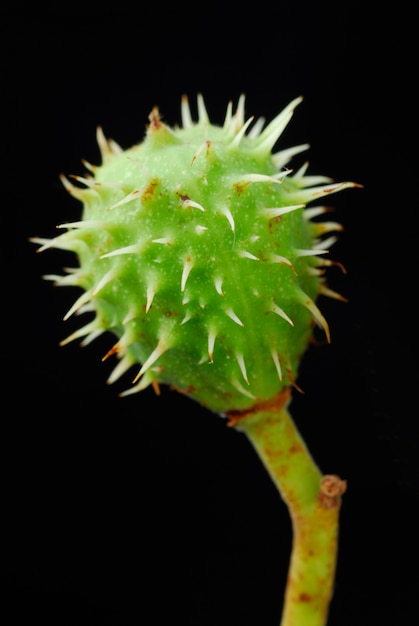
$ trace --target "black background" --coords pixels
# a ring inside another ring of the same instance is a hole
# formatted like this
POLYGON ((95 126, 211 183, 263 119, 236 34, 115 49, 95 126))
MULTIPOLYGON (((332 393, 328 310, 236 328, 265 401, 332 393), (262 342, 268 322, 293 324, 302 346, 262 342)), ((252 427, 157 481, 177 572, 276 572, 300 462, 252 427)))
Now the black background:
POLYGON ((40 276, 58 272, 69 261, 63 252, 36 253, 29 236, 53 237, 56 224, 79 218, 80 205, 63 190, 57 175, 85 172, 80 159, 100 163, 94 134, 98 124, 125 149, 143 138, 149 110, 157 104, 169 125, 180 121, 180 95, 203 93, 211 119, 221 124, 227 103, 246 93, 246 114, 271 118, 298 95, 305 96, 279 146, 310 142, 310 172, 364 184, 363 190, 346 190, 333 197, 336 217, 346 226, 332 254, 348 271, 330 270, 329 285, 349 298, 349 303, 321 302, 333 334, 331 346, 311 349, 303 359, 298 383, 306 393, 293 397, 292 414, 322 471, 339 474, 349 482, 342 509, 336 586, 327 626, 381 626, 412 623, 419 588, 417 527, 419 498, 417 412, 417 176, 415 162, 416 113, 413 17, 400 3, 389 12, 366 10, 365 3, 320 3, 237 8, 206 6, 92 9, 77 5, 40 14, 5 15, 2 23, 3 127, 3 368, 2 456, 3 530, 2 586, 7 599, 2 605, 9 626, 39 619, 42 624, 123 626, 180 623, 186 626, 276 626, 279 622, 291 543, 291 529, 287 510, 246 439, 217 416, 165 388, 159 398, 151 390, 121 400, 117 394, 129 385, 129 378, 108 387, 105 382, 113 364, 100 361, 113 342, 110 336, 82 349, 75 343, 62 348, 57 345, 77 324, 61 320, 75 298, 71 289, 55 289, 40 276))

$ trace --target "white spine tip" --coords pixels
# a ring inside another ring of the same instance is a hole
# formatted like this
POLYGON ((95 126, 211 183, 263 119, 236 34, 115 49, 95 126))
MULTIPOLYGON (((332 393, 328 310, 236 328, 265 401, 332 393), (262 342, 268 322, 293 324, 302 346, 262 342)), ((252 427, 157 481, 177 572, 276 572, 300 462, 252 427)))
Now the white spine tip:
POLYGON ((283 379, 282 370, 279 358, 278 352, 273 348, 272 347, 271 353, 272 357, 278 376, 279 380, 282 382, 283 379))
POLYGON ((135 361, 131 358, 129 356, 125 355, 118 363, 109 376, 107 380, 107 384, 113 384, 117 380, 123 376, 131 367, 135 361))
POLYGON ((192 318, 191 314, 187 313, 182 320, 181 319, 180 325, 184 325, 186 323, 192 318))
POLYGON ((65 321, 67 320, 75 313, 85 304, 91 299, 92 295, 92 290, 91 290, 84 292, 75 302, 65 315, 63 319, 65 321))
POLYGON ((95 287, 92 293, 93 296, 97 295, 105 286, 111 282, 116 278, 117 274, 116 270, 112 267, 99 281, 95 287))
POLYGON ((215 328, 210 328, 208 334, 208 352, 209 358, 211 363, 213 363, 213 356, 215 341, 217 334, 217 332, 215 328))
POLYGON ((151 242, 153 243, 170 246, 171 245, 173 245, 173 239, 170 237, 160 237, 162 238, 157 238, 152 240, 151 242))
POLYGON ((260 259, 251 253, 245 250, 240 250, 239 252, 238 250, 238 255, 242 258, 246 258, 252 260, 256 260, 256 261, 260 260, 260 259))
POLYGON ((183 128, 191 128, 193 125, 193 123, 188 97, 185 93, 181 98, 181 116, 182 124, 183 128))
POLYGON ((250 384, 248 379, 246 367, 244 359, 244 356, 241 354, 236 354, 236 359, 238 363, 243 377, 245 381, 248 385, 250 384))
POLYGON ((198 118, 200 123, 205 124, 209 124, 209 117, 206 108, 204 99, 202 94, 198 92, 197 98, 198 118))
POLYGON ((300 298, 301 304, 306 307, 319 327, 323 328, 326 335, 327 341, 329 344, 331 340, 329 326, 325 318, 315 303, 308 295, 301 291, 300 298))
POLYGON ((294 326, 294 323, 290 317, 285 313, 283 309, 279 307, 275 302, 272 306, 272 311, 279 316, 289 323, 292 326, 294 326))
POLYGON ((230 381, 234 388, 245 396, 252 399, 256 399, 256 396, 255 396, 242 386, 240 382, 237 380, 233 379, 230 381))
POLYGON ((115 256, 123 255, 128 254, 140 254, 143 250, 144 246, 143 242, 139 244, 135 244, 119 248, 108 253, 104 254, 100 256, 101 259, 108 258, 115 256))
POLYGON ((285 129, 289 122, 297 105, 304 99, 300 96, 291 101, 286 108, 277 115, 265 128, 255 141, 254 153, 264 154, 269 153, 285 129))
POLYGON ((245 134, 247 129, 253 121, 254 117, 250 117, 237 133, 231 142, 230 145, 231 148, 237 148, 245 134))
POLYGON ((214 282, 215 288, 217 292, 220 296, 224 296, 224 293, 222 289, 222 280, 219 276, 218 278, 216 278, 214 282))
POLYGON ((152 304, 156 291, 153 286, 151 286, 151 285, 147 287, 146 297, 146 301, 145 312, 148 313, 152 305, 152 304))
POLYGON ((225 311, 226 315, 233 321, 240 326, 244 327, 244 324, 231 308, 225 311))
POLYGON ((140 189, 135 189, 135 190, 131 192, 122 199, 108 208, 111 210, 119 206, 121 206, 139 198, 141 194, 142 193, 140 189))
POLYGON ((186 196, 182 197, 182 205, 184 209, 188 208, 193 207, 205 212, 205 208, 199 203, 190 199, 188 196, 184 197, 186 196))
POLYGON ((191 258, 189 257, 185 259, 185 260, 182 272, 181 281, 181 292, 184 292, 188 278, 193 266, 193 262, 191 258))
POLYGON ((282 207, 278 207, 266 208, 260 209, 260 213, 264 216, 269 220, 281 217, 282 216, 293 211, 304 208, 305 204, 299 204, 295 205, 291 205, 282 207))
POLYGON ((235 230, 235 223, 234 218, 229 208, 225 207, 221 209, 220 210, 221 214, 227 219, 230 225, 231 229, 234 234, 235 230))
POLYGON ((132 383, 136 383, 139 379, 167 350, 169 346, 162 340, 160 339, 156 347, 149 356, 143 364, 140 370, 134 379, 132 383))

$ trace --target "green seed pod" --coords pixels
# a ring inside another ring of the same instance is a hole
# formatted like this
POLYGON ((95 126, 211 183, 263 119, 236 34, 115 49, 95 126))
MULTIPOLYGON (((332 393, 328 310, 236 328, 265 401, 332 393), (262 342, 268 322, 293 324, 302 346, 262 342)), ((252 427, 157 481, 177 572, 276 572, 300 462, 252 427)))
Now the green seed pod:
POLYGON ((85 177, 74 176, 76 184, 61 176, 65 189, 83 204, 82 220, 58 226, 66 231, 51 240, 32 238, 43 249, 58 248, 74 252, 79 265, 62 276, 48 276, 58 284, 81 287, 82 293, 64 318, 83 312, 88 321, 61 344, 80 338, 84 345, 108 330, 117 337, 105 358, 116 354, 117 364, 108 381, 114 381, 134 366, 133 384, 123 395, 139 391, 151 384, 158 393, 162 383, 169 385, 218 413, 244 409, 268 400, 295 384, 299 362, 309 343, 314 323, 322 327, 329 341, 329 327, 316 302, 320 294, 343 299, 327 287, 323 271, 334 262, 324 258, 335 237, 331 233, 343 230, 339 223, 314 219, 327 212, 326 206, 305 206, 355 184, 349 182, 334 184, 327 177, 306 175, 307 164, 294 173, 287 166, 292 157, 307 148, 307 144, 273 153, 274 146, 302 98, 295 98, 270 124, 244 117, 244 96, 240 98, 235 113, 230 102, 223 126, 211 125, 202 96, 198 95, 198 121, 194 123, 186 96, 181 100, 182 127, 172 129, 162 122, 156 107, 151 113, 144 141, 124 151, 114 141, 106 139, 99 127, 97 137, 103 163, 99 167, 84 163, 89 172, 85 177))

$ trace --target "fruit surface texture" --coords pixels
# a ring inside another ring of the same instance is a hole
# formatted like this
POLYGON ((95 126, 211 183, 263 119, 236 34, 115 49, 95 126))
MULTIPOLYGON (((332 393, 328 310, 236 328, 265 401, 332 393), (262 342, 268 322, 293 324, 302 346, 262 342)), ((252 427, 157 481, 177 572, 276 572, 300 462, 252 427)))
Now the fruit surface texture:
POLYGON ((275 151, 275 146, 302 98, 295 98, 270 124, 261 119, 245 118, 245 97, 241 96, 235 109, 229 103, 223 125, 211 124, 202 95, 197 96, 197 121, 193 120, 187 97, 181 98, 181 126, 172 128, 163 122, 157 107, 151 111, 143 141, 126 150, 96 130, 102 161, 98 166, 84 162, 87 172, 84 176, 60 177, 65 187, 83 206, 80 220, 59 225, 60 234, 52 239, 33 238, 40 251, 54 247, 73 252, 77 261, 76 267, 66 269, 63 276, 46 276, 57 284, 79 288, 76 301, 64 318, 77 314, 86 321, 61 344, 79 339, 84 346, 103 333, 110 333, 110 351, 103 357, 115 359, 115 366, 109 378, 111 383, 131 372, 131 383, 121 395, 131 394, 152 385, 158 394, 162 385, 168 385, 216 412, 240 411, 269 400, 296 383, 299 364, 317 324, 330 341, 328 324, 316 302, 321 295, 344 299, 327 287, 325 272, 332 263, 327 253, 342 225, 332 220, 325 202, 330 194, 356 185, 350 182, 334 183, 328 177, 307 175, 307 163, 294 172, 289 164, 295 155, 307 149, 307 144, 275 151))

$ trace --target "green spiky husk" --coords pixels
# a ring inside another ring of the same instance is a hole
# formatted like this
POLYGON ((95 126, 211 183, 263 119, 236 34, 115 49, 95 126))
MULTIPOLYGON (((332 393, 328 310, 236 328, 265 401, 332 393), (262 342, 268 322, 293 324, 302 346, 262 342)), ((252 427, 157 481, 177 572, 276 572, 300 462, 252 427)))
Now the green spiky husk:
POLYGON ((252 120, 244 121, 242 99, 234 116, 229 109, 223 127, 210 124, 202 99, 198 99, 200 120, 192 122, 187 104, 183 99, 183 127, 173 129, 162 123, 156 108, 152 112, 144 141, 125 151, 97 131, 103 161, 99 167, 86 164, 90 171, 86 177, 75 177, 82 186, 74 185, 63 177, 64 186, 84 205, 81 221, 62 225, 67 231, 52 240, 38 240, 43 248, 54 247, 72 251, 78 257, 78 267, 63 277, 55 277, 57 283, 81 287, 82 293, 67 315, 84 312, 92 318, 64 342, 83 337, 85 342, 108 330, 116 336, 108 354, 119 358, 110 383, 135 365, 133 385, 125 394, 166 383, 219 413, 244 409, 271 398, 296 381, 299 362, 310 341, 314 322, 322 326, 328 337, 328 326, 315 302, 320 293, 334 294, 326 289, 322 267, 330 262, 324 261, 324 234, 342 229, 338 223, 314 221, 324 209, 309 211, 306 204, 353 184, 345 183, 334 185, 327 178, 305 176, 305 166, 294 174, 285 168, 291 152, 272 153, 272 148, 299 99, 294 100, 266 129, 245 133, 252 120))

